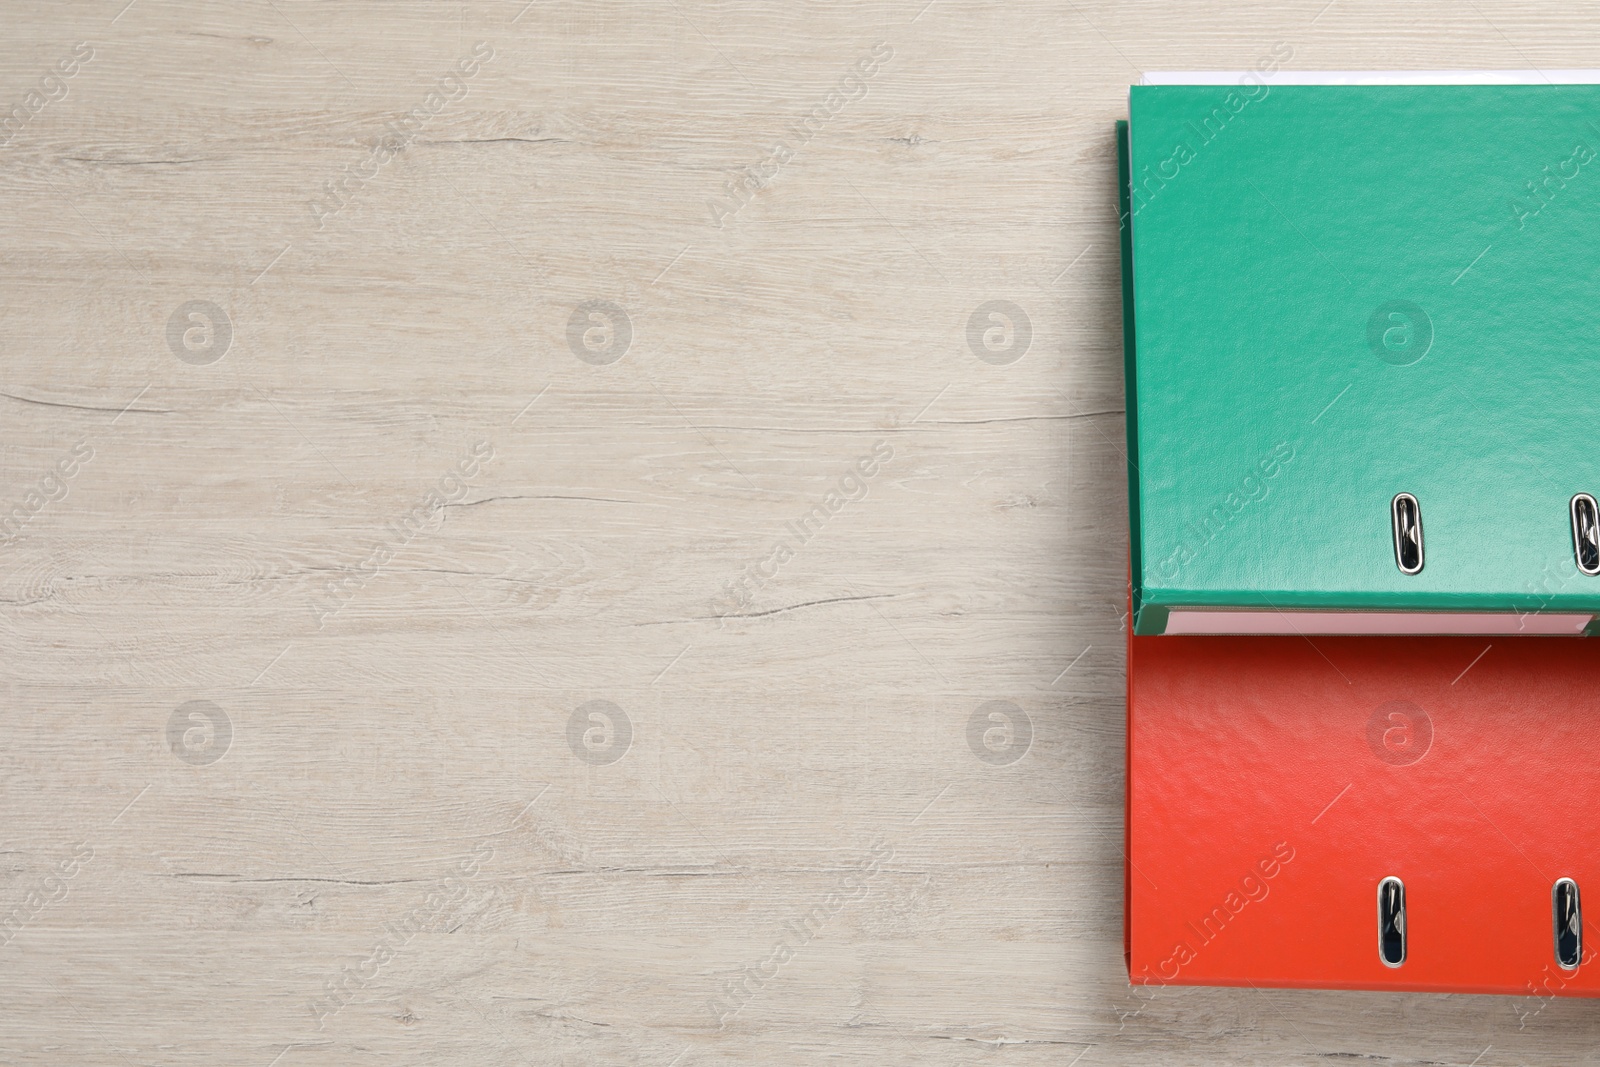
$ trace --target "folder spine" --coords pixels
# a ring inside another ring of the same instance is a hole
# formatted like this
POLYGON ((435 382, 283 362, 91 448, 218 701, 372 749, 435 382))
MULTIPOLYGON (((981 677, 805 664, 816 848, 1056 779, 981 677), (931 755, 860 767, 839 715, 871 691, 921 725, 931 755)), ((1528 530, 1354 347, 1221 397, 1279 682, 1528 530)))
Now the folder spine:
MULTIPOLYGON (((1143 562, 1141 546, 1140 497, 1138 462, 1138 411, 1135 362, 1136 347, 1132 232, 1131 171, 1131 130, 1129 121, 1119 120, 1116 125, 1118 155, 1119 233, 1123 313, 1122 317, 1123 339, 1128 496, 1132 582, 1129 615, 1129 631, 1147 632, 1139 628, 1143 612, 1141 589, 1143 562)), ((1164 629, 1165 612, 1160 621, 1164 629)))

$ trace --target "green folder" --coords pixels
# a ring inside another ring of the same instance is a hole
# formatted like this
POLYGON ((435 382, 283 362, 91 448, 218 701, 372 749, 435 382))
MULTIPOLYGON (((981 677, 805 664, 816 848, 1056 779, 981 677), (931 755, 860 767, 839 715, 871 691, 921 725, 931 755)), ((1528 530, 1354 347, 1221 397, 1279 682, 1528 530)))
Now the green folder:
POLYGON ((1240 85, 1132 87, 1129 122, 1119 123, 1134 632, 1373 632, 1556 634, 1600 633, 1600 543, 1594 506, 1600 480, 1600 85, 1270 86, 1253 81, 1240 85))

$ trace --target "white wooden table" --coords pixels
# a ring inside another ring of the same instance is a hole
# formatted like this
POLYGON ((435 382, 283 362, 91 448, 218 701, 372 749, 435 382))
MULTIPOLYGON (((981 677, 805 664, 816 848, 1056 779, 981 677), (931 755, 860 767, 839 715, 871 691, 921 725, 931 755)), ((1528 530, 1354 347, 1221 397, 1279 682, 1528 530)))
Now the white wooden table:
POLYGON ((1141 69, 1243 68, 1286 45, 1296 69, 1592 67, 1600 21, 1573 4, 972 2, 314 3, 303 0, 11 2, 0 41, 0 153, 0 665, 0 1064, 729 1064, 1570 1063, 1594 1060, 1595 1010, 1584 1002, 1195 989, 1132 997, 1121 957, 1125 509, 1113 122, 1141 69))

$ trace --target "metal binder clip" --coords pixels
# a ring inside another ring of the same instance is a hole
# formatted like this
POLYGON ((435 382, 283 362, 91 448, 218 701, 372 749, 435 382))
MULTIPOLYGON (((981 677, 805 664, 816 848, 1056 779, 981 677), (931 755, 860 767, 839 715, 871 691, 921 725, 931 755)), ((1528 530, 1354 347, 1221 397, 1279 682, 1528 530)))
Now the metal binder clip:
POLYGON ((1571 878, 1561 878, 1554 883, 1552 894, 1555 956, 1559 966, 1569 970, 1578 968, 1582 957, 1582 925, 1578 886, 1571 878))
POLYGON ((1594 497, 1586 493, 1578 493, 1570 501, 1570 511, 1575 555, 1578 568, 1583 574, 1590 576, 1600 575, 1600 509, 1594 497))
POLYGON ((1423 569, 1424 559, 1422 522, 1417 498, 1408 493, 1399 493, 1392 499, 1391 506, 1395 555, 1398 568, 1404 574, 1415 575, 1423 569))
POLYGON ((1380 958, 1385 965, 1392 968, 1402 966, 1406 957, 1405 891, 1401 880, 1392 876, 1383 879, 1379 884, 1377 897, 1380 958))

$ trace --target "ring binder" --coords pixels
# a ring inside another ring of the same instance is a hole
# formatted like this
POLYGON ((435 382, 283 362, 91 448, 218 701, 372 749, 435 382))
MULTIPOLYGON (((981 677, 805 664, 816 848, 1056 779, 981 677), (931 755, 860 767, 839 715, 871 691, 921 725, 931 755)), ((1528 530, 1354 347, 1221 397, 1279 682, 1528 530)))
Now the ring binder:
POLYGON ((1136 983, 1600 996, 1600 970, 1579 902, 1579 887, 1600 879, 1600 695, 1590 643, 1536 638, 1130 636, 1128 670, 1126 945, 1130 979, 1136 983), (1395 886, 1387 907, 1379 886, 1395 886))
POLYGON ((1600 486, 1600 461, 1588 434, 1600 414, 1587 351, 1571 339, 1600 333, 1600 309, 1579 283, 1600 260, 1600 180, 1573 177, 1595 154, 1600 84, 1274 85, 1245 110, 1228 84, 1179 84, 1157 77, 1130 89, 1128 123, 1119 123, 1125 352, 1134 597, 1131 626, 1138 635, 1197 633, 1600 633, 1600 511, 1584 493, 1568 527, 1559 512, 1582 486, 1600 486), (1538 210, 1506 210, 1540 174, 1536 162, 1563 159, 1560 177, 1548 161, 1543 181, 1561 195, 1526 201, 1538 210), (1404 529, 1385 530, 1370 520, 1382 499, 1408 501, 1404 529), (1426 500, 1434 551, 1425 568, 1419 500, 1426 500), (1580 565, 1552 589, 1546 579, 1572 552, 1580 565), (1216 114, 1230 116, 1224 135, 1199 136, 1216 114))

